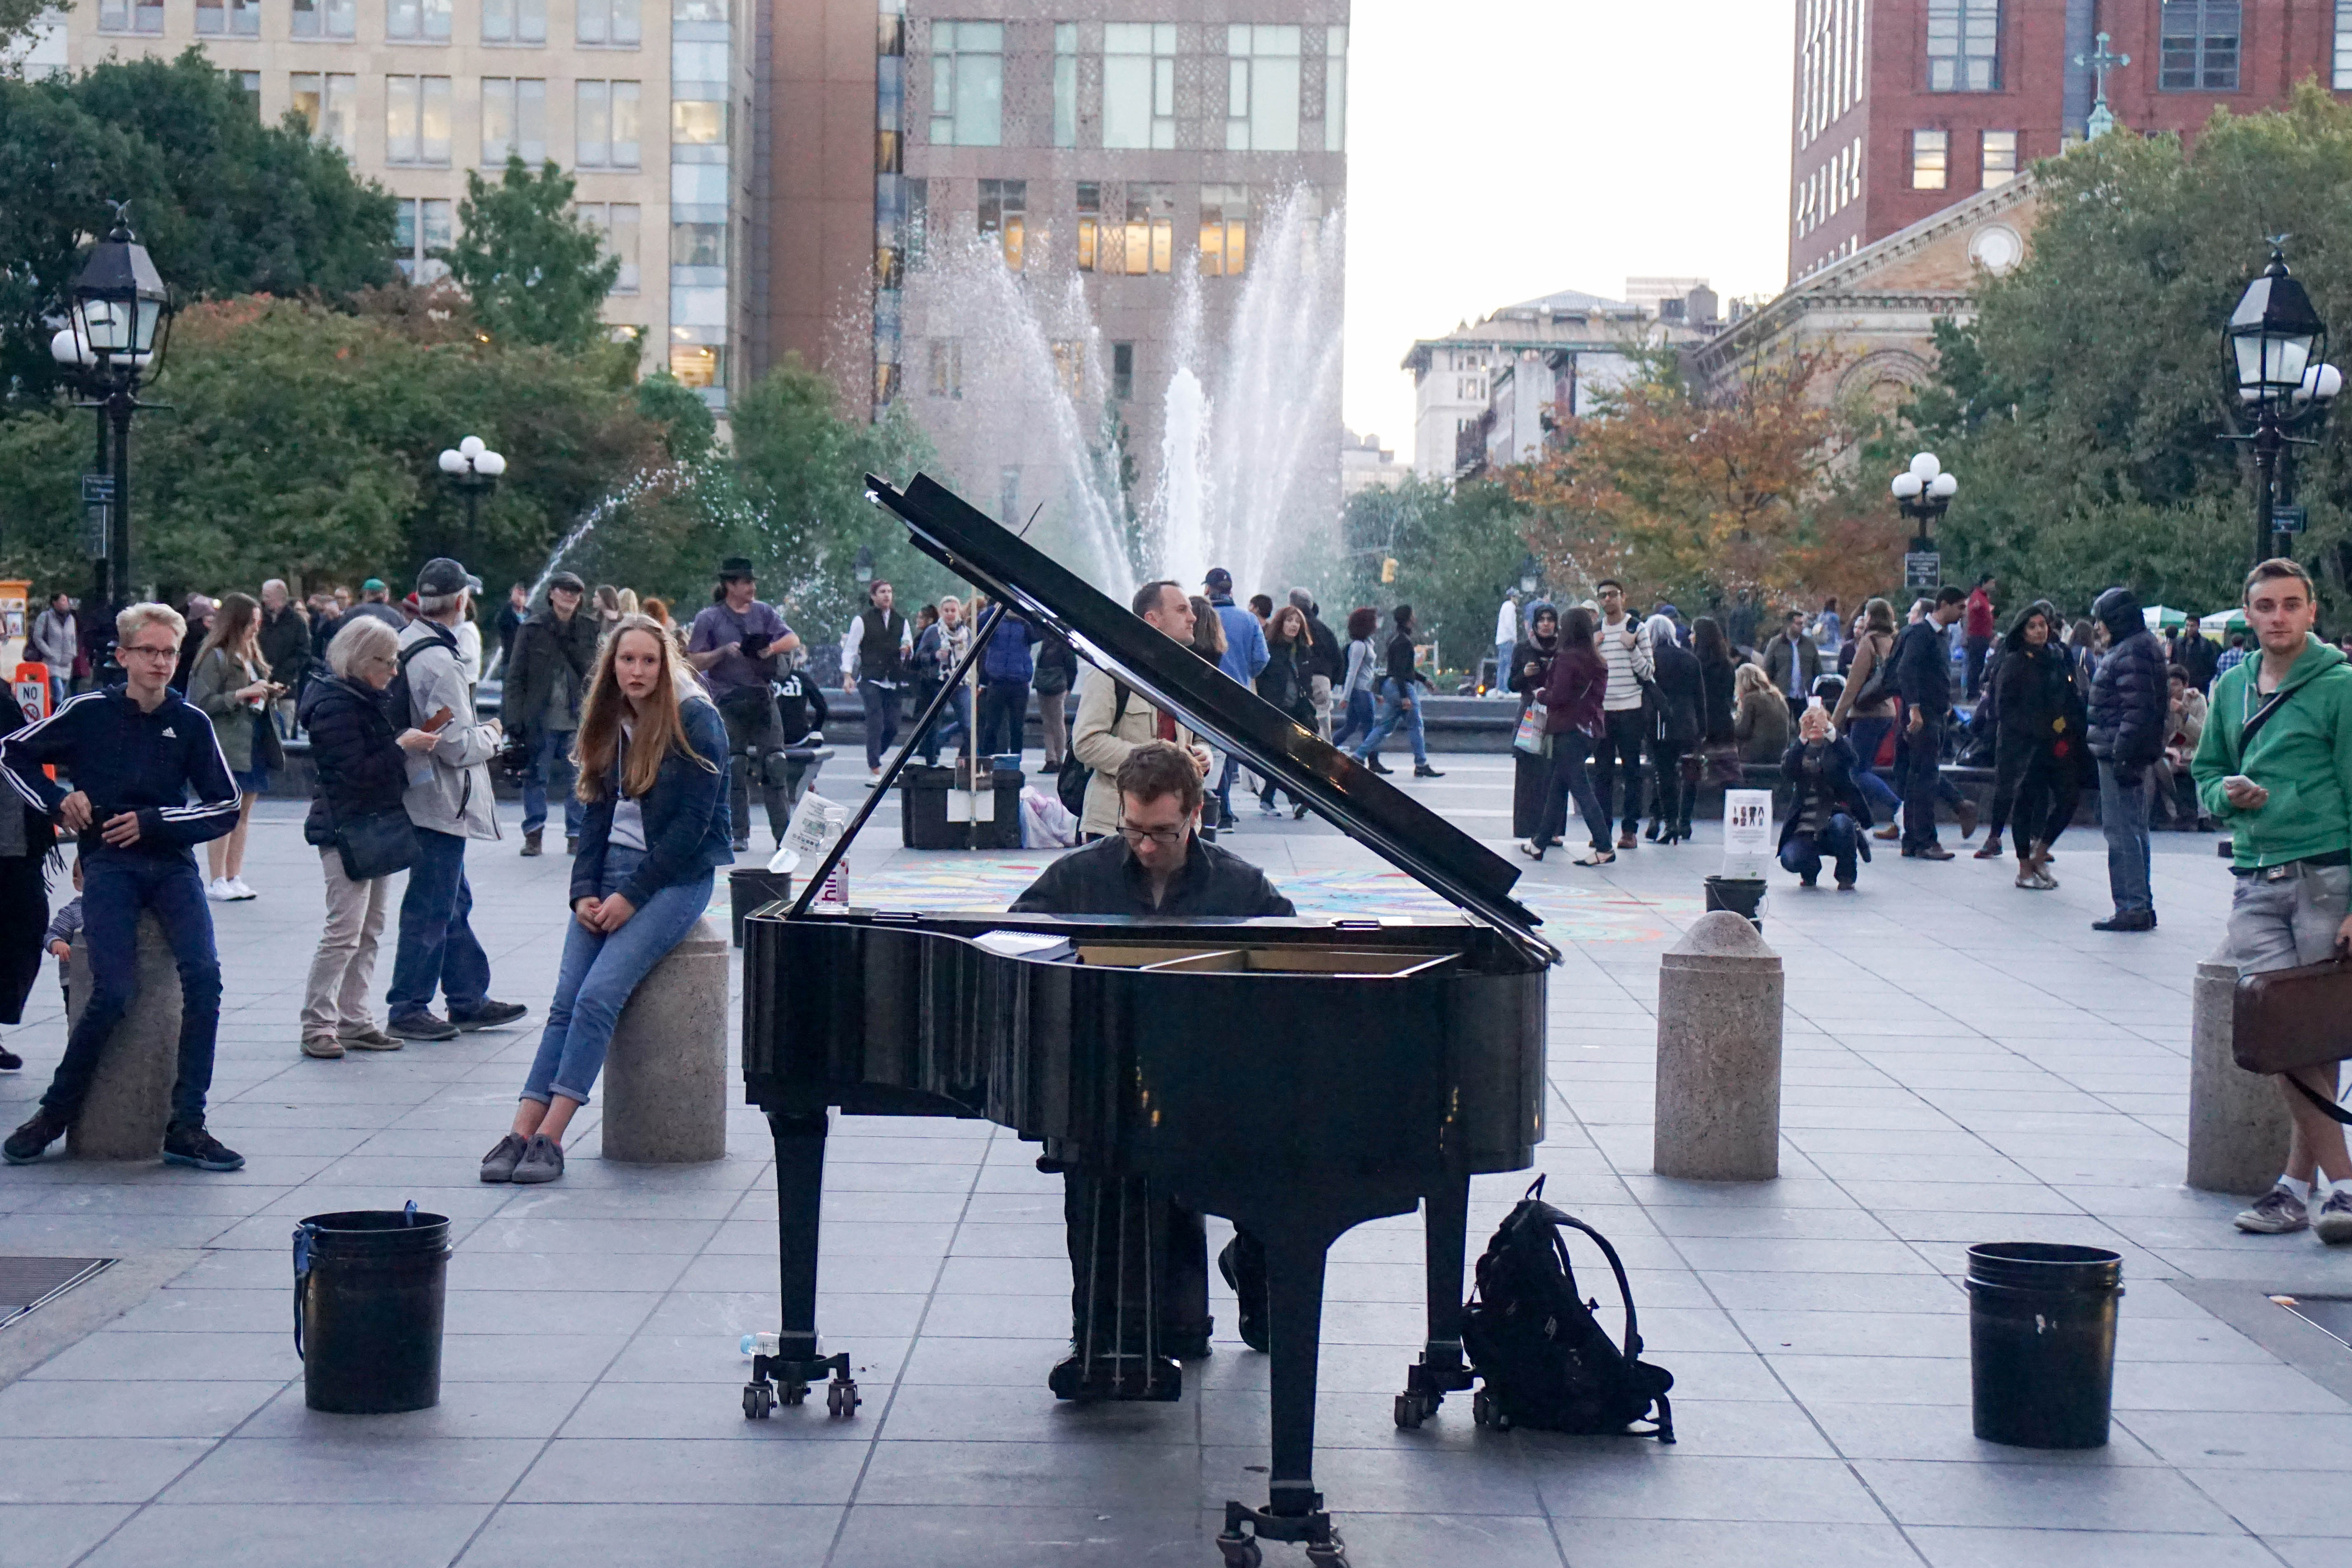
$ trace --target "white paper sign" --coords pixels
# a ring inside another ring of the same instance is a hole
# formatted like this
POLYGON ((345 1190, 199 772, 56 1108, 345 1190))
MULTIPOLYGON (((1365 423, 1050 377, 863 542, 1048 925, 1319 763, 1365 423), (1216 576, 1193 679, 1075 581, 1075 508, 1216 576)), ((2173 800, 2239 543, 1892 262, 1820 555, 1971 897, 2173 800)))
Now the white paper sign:
POLYGON ((1727 790, 1725 796, 1724 832, 1725 843, 1724 877, 1759 878, 1771 853, 1772 804, 1771 792, 1761 790, 1727 790))

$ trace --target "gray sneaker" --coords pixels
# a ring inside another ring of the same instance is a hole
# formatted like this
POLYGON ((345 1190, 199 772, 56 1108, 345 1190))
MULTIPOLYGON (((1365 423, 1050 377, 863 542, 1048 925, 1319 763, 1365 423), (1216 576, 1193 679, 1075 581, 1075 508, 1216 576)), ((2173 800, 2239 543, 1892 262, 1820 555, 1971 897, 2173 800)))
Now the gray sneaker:
POLYGON ((513 1179, 518 1163, 526 1152, 527 1145, 522 1138, 509 1132, 484 1157, 480 1168, 480 1180, 485 1183, 507 1183, 513 1179))
POLYGON ((544 1135, 535 1133, 530 1138, 519 1161, 513 1167, 510 1179, 516 1184, 532 1184, 551 1182, 559 1178, 563 1172, 564 1159, 561 1145, 544 1135))
MULTIPOLYGON (((2307 1228, 2310 1223, 2305 1204, 2284 1186, 2275 1184, 2250 1207, 2236 1215, 2233 1223, 2240 1231, 2266 1235, 2285 1234, 2307 1228)), ((2352 1205, 2345 1210, 2347 1235, 2352 1235, 2352 1205)))
POLYGON ((2313 1229, 2322 1243, 2336 1244, 2352 1242, 2352 1185, 2339 1184, 2333 1189, 2314 1217, 2313 1229))

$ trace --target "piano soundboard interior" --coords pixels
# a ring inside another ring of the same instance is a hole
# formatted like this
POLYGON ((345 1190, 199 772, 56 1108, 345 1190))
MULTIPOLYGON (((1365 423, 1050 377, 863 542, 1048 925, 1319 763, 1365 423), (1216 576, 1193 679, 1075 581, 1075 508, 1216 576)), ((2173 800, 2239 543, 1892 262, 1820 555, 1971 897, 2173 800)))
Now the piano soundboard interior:
POLYGON ((1305 944, 1204 948, 1166 945, 1082 944, 1076 951, 1079 962, 1091 965, 1136 969, 1151 973, 1247 973, 1325 974, 1350 978, 1382 979, 1425 973, 1454 962, 1458 954, 1335 949, 1305 944))

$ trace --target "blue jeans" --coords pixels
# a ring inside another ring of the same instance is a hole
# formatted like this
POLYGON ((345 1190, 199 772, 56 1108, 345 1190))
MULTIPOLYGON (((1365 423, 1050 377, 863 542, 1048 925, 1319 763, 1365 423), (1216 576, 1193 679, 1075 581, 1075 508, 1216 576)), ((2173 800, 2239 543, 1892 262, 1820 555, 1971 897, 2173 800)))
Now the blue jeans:
POLYGON ((548 791, 551 786, 562 797, 566 837, 576 837, 581 834, 585 809, 575 792, 577 766, 571 754, 575 731, 541 730, 533 736, 531 764, 522 782, 523 832, 531 833, 541 831, 549 815, 548 791))
MULTIPOLYGON (((707 868, 693 879, 660 889, 617 930, 609 933, 591 932, 574 917, 569 921, 557 985, 539 1046, 520 1098, 547 1103, 556 1094, 585 1104, 603 1067, 621 1011, 644 977, 690 931, 709 903, 715 877, 707 868)), ((644 851, 608 845, 599 885, 600 897, 615 893, 643 861, 644 851)))
MULTIPOLYGON (((960 751, 971 732, 970 716, 971 693, 968 688, 958 687, 933 728, 914 743, 914 749, 922 754, 926 765, 937 766, 940 749, 944 745, 960 751)), ((927 706, 939 689, 933 685, 928 692, 919 693, 919 706, 927 706)))
POLYGON ((1028 681, 1003 680, 982 684, 979 696, 977 755, 987 756, 1021 753, 1024 750, 1025 726, 1030 688, 1028 681))
POLYGON ((1901 797, 1873 765, 1874 759, 1895 721, 1890 717, 1874 718, 1853 718, 1849 721, 1847 737, 1861 762, 1861 770, 1856 777, 1857 785, 1875 810, 1890 823, 1901 806, 1901 797))
POLYGON ((77 1117, 104 1048, 138 991, 138 931, 142 911, 152 909, 173 953, 182 989, 182 1020, 170 1121, 174 1127, 202 1126, 212 1074, 222 992, 220 969, 202 879, 186 850, 163 855, 101 849, 83 859, 84 931, 92 979, 92 992, 41 1103, 45 1110, 68 1121, 77 1117))
POLYGON ((1592 848, 1606 853, 1612 850, 1608 817, 1586 770, 1591 742, 1581 733, 1572 731, 1550 736, 1552 753, 1545 811, 1534 842, 1541 848, 1561 841, 1566 829, 1566 802, 1573 797, 1588 828, 1592 848))
POLYGON ((1375 706, 1370 690, 1360 689, 1348 693, 1344 719, 1333 737, 1334 746, 1344 746, 1351 736, 1369 735, 1375 722, 1375 706))
POLYGON ((1516 642, 1501 642, 1496 645, 1496 671, 1493 689, 1507 693, 1512 674, 1512 661, 1517 646, 1516 642))
POLYGON ((1401 695, 1397 682, 1391 678, 1381 681, 1382 702, 1379 720, 1356 754, 1361 760, 1376 757, 1383 742, 1401 726, 1409 726, 1410 741, 1416 765, 1426 765, 1427 758, 1423 719, 1423 700, 1409 689, 1401 695))
POLYGON ((446 996, 450 1014, 462 1016, 479 1010, 488 994, 490 963, 470 927, 471 895, 464 867, 467 838, 419 827, 416 834, 421 849, 412 867, 400 910, 397 952, 387 999, 389 1017, 394 1021, 428 1013, 437 987, 446 996))
POLYGON ((864 721, 866 751, 870 769, 880 767, 883 757, 897 737, 898 723, 898 687, 894 683, 886 687, 867 679, 856 683, 864 721))
POLYGON ((2136 782, 2126 785, 2117 779, 2115 764, 2103 759, 2098 763, 2102 826, 2106 843, 2111 894, 2116 914, 2152 910, 2149 823, 2150 788, 2147 769, 2141 770, 2136 782))
POLYGON ((1836 879, 1841 884, 1853 882, 1857 878, 1860 830, 1853 818, 1843 812, 1833 813, 1817 835, 1801 832, 1791 835, 1780 847, 1779 858, 1783 868, 1811 883, 1822 868, 1824 855, 1834 860, 1836 879))

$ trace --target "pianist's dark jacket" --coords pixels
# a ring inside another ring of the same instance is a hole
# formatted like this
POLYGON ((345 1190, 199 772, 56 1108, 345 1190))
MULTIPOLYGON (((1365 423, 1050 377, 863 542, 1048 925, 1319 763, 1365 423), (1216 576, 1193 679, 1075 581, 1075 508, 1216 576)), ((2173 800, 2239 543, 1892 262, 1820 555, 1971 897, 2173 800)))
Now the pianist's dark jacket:
POLYGON ((1151 904, 1148 873, 1135 861, 1123 838, 1114 834, 1062 857, 1012 904, 1012 912, 1077 915, 1146 915, 1206 917, 1292 916, 1296 909, 1255 865, 1194 836, 1184 867, 1171 883, 1165 901, 1156 908, 1151 904))

